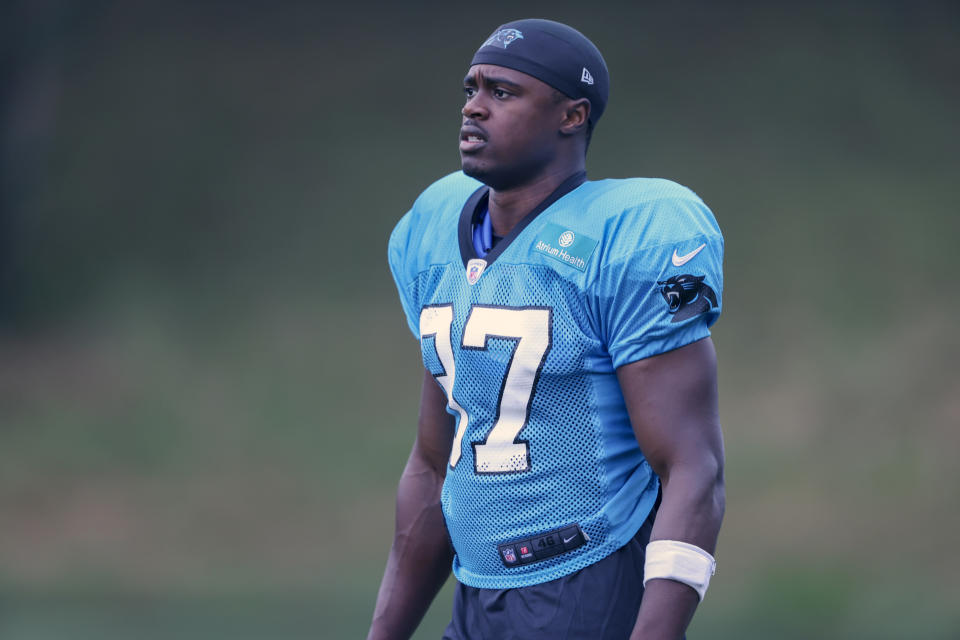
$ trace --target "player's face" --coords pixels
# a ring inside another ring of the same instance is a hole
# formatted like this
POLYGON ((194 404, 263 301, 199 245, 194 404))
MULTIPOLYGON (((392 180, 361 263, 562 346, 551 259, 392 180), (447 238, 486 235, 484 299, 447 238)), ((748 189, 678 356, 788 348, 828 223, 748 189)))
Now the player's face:
POLYGON ((464 80, 465 99, 459 149, 464 173, 478 179, 498 191, 521 185, 539 177, 556 157, 561 136, 559 130, 564 114, 564 104, 555 99, 556 92, 545 83, 522 72, 494 65, 473 65, 464 80))

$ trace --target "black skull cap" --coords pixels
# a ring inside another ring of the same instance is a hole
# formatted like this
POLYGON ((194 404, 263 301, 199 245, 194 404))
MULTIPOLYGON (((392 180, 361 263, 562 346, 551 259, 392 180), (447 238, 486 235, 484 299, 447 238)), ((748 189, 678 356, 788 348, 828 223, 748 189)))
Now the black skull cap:
POLYGON ((471 65, 487 64, 505 67, 525 73, 542 81, 572 99, 586 98, 591 102, 590 123, 595 126, 606 106, 609 94, 609 73, 605 62, 598 48, 584 35, 568 25, 545 19, 523 19, 502 24, 479 48, 471 61, 471 65))

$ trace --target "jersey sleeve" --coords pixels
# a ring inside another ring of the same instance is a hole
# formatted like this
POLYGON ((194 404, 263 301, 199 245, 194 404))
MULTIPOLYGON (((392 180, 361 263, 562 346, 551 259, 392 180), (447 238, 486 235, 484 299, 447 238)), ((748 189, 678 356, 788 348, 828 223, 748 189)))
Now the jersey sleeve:
POLYGON ((709 327, 716 321, 721 311, 723 239, 711 212, 697 197, 686 198, 666 198, 624 215, 607 233, 610 240, 592 292, 592 302, 601 333, 615 368, 625 364, 679 348, 710 335, 709 327))
POLYGON ((414 247, 410 246, 412 212, 408 212, 398 223, 391 234, 388 246, 388 260, 393 278, 398 290, 399 296, 409 329, 419 341, 420 336, 419 323, 419 307, 414 297, 414 283, 416 276, 414 247))
POLYGON ((429 265, 449 260, 451 255, 459 256, 459 247, 456 236, 457 224, 461 208, 467 197, 480 186, 480 182, 457 171, 442 177, 426 188, 417 198, 410 209, 397 224, 391 234, 388 246, 388 261, 399 295, 408 326, 416 339, 420 340, 419 319, 421 305, 418 283, 421 272, 429 265))

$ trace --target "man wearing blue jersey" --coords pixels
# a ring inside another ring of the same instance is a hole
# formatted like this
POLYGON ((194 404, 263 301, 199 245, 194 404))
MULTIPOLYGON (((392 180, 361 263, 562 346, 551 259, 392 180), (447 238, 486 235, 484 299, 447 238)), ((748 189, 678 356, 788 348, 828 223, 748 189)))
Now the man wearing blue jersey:
POLYGON ((584 169, 588 140, 606 105, 610 81, 602 55, 586 37, 568 26, 545 20, 521 20, 500 26, 477 50, 465 79, 460 144, 462 170, 430 185, 396 227, 390 239, 389 260, 410 329, 419 340, 425 369, 417 436, 398 489, 396 533, 377 601, 369 638, 409 638, 452 569, 458 581, 452 618, 444 638, 681 638, 714 572, 714 551, 724 507, 722 438, 718 421, 715 355, 708 330, 721 311, 723 238, 709 209, 689 190, 667 180, 640 179, 587 181, 584 169))

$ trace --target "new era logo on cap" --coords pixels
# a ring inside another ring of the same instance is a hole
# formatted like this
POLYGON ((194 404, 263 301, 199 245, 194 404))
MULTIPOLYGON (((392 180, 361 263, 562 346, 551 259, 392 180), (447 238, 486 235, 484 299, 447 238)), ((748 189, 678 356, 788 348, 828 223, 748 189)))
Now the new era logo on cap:
POLYGON ((585 83, 589 85, 594 85, 594 78, 586 67, 582 68, 581 82, 585 83))

